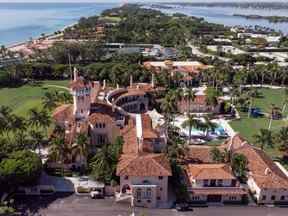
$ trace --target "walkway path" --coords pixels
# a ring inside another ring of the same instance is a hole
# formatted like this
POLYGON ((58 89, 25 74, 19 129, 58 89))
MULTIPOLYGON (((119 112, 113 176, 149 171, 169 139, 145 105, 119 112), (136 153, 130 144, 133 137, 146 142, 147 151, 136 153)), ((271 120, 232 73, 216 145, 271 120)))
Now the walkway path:
POLYGON ((51 87, 56 88, 60 88, 65 90, 70 91, 70 89, 68 87, 56 85, 45 85, 45 87, 51 87))
POLYGON ((251 84, 253 85, 241 85, 241 87, 252 88, 250 87, 255 88, 263 88, 278 89, 285 89, 286 87, 281 86, 267 85, 255 84, 251 84))
POLYGON ((192 50, 192 53, 198 56, 207 57, 214 57, 226 62, 231 61, 229 60, 231 59, 227 58, 222 57, 209 54, 204 53, 200 51, 198 47, 194 46, 193 44, 189 42, 188 45, 192 50))

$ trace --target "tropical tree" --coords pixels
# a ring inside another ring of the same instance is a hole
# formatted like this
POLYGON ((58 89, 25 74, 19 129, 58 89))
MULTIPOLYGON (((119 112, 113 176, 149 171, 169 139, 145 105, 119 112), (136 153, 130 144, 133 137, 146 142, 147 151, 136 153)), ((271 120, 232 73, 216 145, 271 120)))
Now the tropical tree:
POLYGON ((12 111, 9 107, 5 106, 0 106, 0 134, 6 133, 7 136, 9 136, 9 133, 12 129, 11 123, 13 118, 12 111))
POLYGON ((213 161, 217 163, 223 163, 224 161, 223 155, 221 151, 218 149, 220 148, 214 147, 210 150, 210 155, 213 161))
POLYGON ((279 132, 275 134, 275 141, 279 143, 280 147, 279 146, 280 151, 282 151, 283 152, 285 157, 287 157, 288 155, 288 127, 282 127, 279 132))
POLYGON ((247 93, 248 98, 249 96, 249 103, 248 114, 248 118, 250 118, 252 108, 254 100, 254 98, 258 97, 259 93, 257 89, 255 88, 250 89, 247 93))
POLYGON ((288 101, 288 88, 286 88, 285 87, 284 92, 283 106, 282 109, 282 115, 284 115, 288 101))
POLYGON ((29 185, 35 182, 40 177, 42 169, 42 163, 40 158, 36 154, 32 152, 27 150, 21 151, 16 151, 8 155, 9 156, 0 162, 0 171, 1 175, 0 182, 1 188, 6 190, 10 188, 14 188, 15 190, 18 186, 25 185, 29 185))
POLYGON ((56 107, 57 105, 56 96, 56 92, 46 92, 42 98, 42 103, 44 108, 50 110, 50 111, 56 107))
POLYGON ((263 149, 268 146, 272 147, 273 145, 273 139, 272 132, 270 130, 264 129, 260 129, 259 133, 255 135, 254 134, 255 143, 259 145, 260 145, 261 150, 265 150, 263 149))
POLYGON ((191 102, 193 102, 195 98, 196 97, 195 92, 194 90, 189 88, 190 89, 186 88, 184 91, 184 96, 187 101, 188 99, 188 105, 187 114, 190 113, 191 109, 191 102))
POLYGON ((44 136, 42 132, 38 130, 32 130, 31 129, 30 134, 32 145, 32 149, 36 150, 36 148, 38 148, 38 152, 40 159, 41 157, 41 143, 43 142, 44 136))
POLYGON ((193 128, 197 128, 201 129, 200 128, 203 124, 200 119, 195 118, 195 116, 193 115, 188 114, 187 118, 188 119, 184 121, 181 126, 184 128, 188 128, 189 134, 189 142, 188 140, 189 145, 191 144, 192 130, 193 128))
POLYGON ((247 170, 248 162, 248 161, 245 155, 241 154, 234 154, 232 158, 231 164, 232 168, 233 172, 234 170, 235 175, 241 179, 245 179, 247 170))
POLYGON ((92 176, 97 180, 102 181, 108 184, 113 180, 117 180, 116 173, 117 164, 120 156, 122 147, 123 141, 121 138, 117 138, 116 142, 113 144, 104 144, 102 148, 98 151, 97 151, 96 155, 92 158, 89 166, 92 171, 91 172, 92 176))
POLYGON ((49 113, 45 110, 38 111, 37 109, 33 108, 29 110, 29 119, 28 121, 31 126, 31 127, 35 128, 39 128, 39 127, 43 128, 47 136, 47 130, 51 123, 51 119, 49 113))
POLYGON ((84 163, 85 166, 87 162, 87 160, 86 162, 88 155, 88 146, 87 148, 88 143, 88 139, 86 134, 82 133, 81 133, 77 136, 76 141, 76 152, 80 157, 80 161, 84 163))
POLYGON ((176 111, 177 110, 176 99, 175 93, 173 91, 169 91, 166 95, 165 97, 162 101, 161 105, 161 109, 164 115, 165 120, 166 134, 168 138, 168 130, 169 130, 171 126, 171 122, 173 122, 173 115, 176 111))

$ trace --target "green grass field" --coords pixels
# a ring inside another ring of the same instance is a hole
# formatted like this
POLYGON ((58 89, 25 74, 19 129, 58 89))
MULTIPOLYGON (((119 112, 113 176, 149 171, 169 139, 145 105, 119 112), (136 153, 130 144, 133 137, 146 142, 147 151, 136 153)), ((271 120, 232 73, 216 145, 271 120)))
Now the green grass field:
POLYGON ((68 81, 44 81, 33 85, 27 84, 17 88, 0 88, 0 106, 3 105, 7 106, 11 108, 15 114, 19 115, 24 116, 27 114, 28 110, 32 108, 37 107, 41 108, 41 99, 45 92, 50 91, 57 90, 64 91, 66 90, 56 86, 60 86, 65 87, 68 85, 68 81))
MULTIPOLYGON (((258 133, 261 128, 268 129, 269 123, 269 119, 264 117, 262 118, 257 118, 247 117, 247 113, 240 113, 242 119, 230 122, 230 124, 234 130, 238 132, 250 142, 254 144, 254 135, 258 133)), ((252 106, 260 108, 264 112, 269 113, 271 108, 271 104, 275 104, 277 106, 282 109, 284 97, 284 90, 266 89, 258 89, 262 96, 261 98, 256 98, 252 106)), ((271 130, 274 132, 280 131, 281 127, 288 126, 288 121, 284 119, 285 120, 273 120, 272 123, 271 130)), ((282 152, 279 152, 277 144, 275 144, 274 148, 268 148, 264 150, 269 154, 274 157, 281 156, 282 152)), ((288 107, 285 113, 287 115, 288 107)))
MULTIPOLYGON (((254 103, 252 104, 256 107, 260 107, 263 112, 271 112, 271 105, 273 104, 282 109, 283 105, 284 97, 285 97, 284 90, 282 89, 272 89, 262 88, 264 89, 259 89, 259 91, 262 97, 254 99, 254 103)), ((285 113, 288 114, 288 106, 285 113)))

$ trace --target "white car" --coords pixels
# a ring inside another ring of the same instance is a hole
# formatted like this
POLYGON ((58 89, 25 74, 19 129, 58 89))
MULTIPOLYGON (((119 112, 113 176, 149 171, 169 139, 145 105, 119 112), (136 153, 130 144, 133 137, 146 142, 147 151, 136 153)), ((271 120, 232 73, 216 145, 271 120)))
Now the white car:
POLYGON ((92 190, 90 193, 90 197, 93 199, 99 199, 103 198, 103 193, 102 193, 98 190, 92 190))

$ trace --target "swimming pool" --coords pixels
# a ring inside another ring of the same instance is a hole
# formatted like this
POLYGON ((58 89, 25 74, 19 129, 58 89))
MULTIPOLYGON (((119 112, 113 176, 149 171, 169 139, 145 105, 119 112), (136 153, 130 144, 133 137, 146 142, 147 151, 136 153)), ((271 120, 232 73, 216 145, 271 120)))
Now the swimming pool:
MULTIPOLYGON (((212 120, 217 126, 215 129, 206 131, 195 128, 192 128, 191 132, 191 136, 204 137, 209 137, 214 138, 227 136, 227 134, 224 128, 217 122, 212 120)), ((183 116, 179 116, 177 117, 176 117, 173 123, 174 123, 174 126, 178 127, 180 130, 180 134, 184 136, 189 137, 189 129, 188 127, 184 128, 182 127, 183 121, 184 123, 187 119, 188 118, 183 116)), ((200 119, 202 120, 201 117, 200 119)), ((204 119, 203 120, 204 122, 204 119)))

